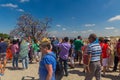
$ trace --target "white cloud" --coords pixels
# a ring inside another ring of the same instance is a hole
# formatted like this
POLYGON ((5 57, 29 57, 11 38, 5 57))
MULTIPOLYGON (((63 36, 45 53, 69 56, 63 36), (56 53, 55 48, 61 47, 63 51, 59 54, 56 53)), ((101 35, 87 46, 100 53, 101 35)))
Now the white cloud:
POLYGON ((23 9, 19 9, 18 6, 18 5, 10 3, 6 3, 8 4, 1 4, 0 6, 3 7, 14 8, 16 11, 23 12, 25 11, 23 9))
POLYGON ((116 28, 114 27, 107 27, 104 29, 108 30, 112 30, 116 28))
POLYGON ((58 36, 58 31, 53 30, 55 31, 50 31, 49 34, 51 36, 58 36))
POLYGON ((95 24, 85 24, 86 27, 91 27, 95 26, 95 24))
POLYGON ((28 2, 31 0, 20 0, 21 3, 28 2))
POLYGON ((21 12, 25 12, 24 11, 23 9, 17 9, 17 11, 21 12))
POLYGON ((81 33, 89 33, 94 31, 90 29, 91 30, 81 31, 81 33))
POLYGON ((58 32, 56 31, 52 31, 49 33, 55 34, 58 32))
POLYGON ((8 4, 1 4, 2 7, 5 7, 16 8, 19 6, 11 3, 6 3, 8 4))
POLYGON ((60 27, 62 26, 58 24, 55 26, 60 27))
POLYGON ((113 17, 108 20, 110 22, 120 20, 120 15, 117 15, 113 17))
POLYGON ((92 32, 94 30, 87 30, 87 32, 92 32))
POLYGON ((118 30, 114 30, 114 32, 120 32, 118 30))
POLYGON ((73 31, 70 33, 79 33, 77 31, 73 31))
POLYGON ((67 30, 65 29, 67 28, 62 28, 63 31, 67 30))
POLYGON ((87 33, 87 31, 81 31, 81 33, 87 33))

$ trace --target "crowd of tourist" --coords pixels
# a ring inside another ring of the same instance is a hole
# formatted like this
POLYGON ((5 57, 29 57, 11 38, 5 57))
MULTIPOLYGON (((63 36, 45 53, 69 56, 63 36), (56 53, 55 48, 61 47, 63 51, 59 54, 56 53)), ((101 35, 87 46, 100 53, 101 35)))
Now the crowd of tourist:
POLYGON ((17 63, 22 63, 22 68, 24 69, 28 69, 29 67, 29 63, 32 63, 34 60, 37 64, 39 61, 39 76, 40 80, 62 80, 57 78, 59 75, 60 74, 56 74, 56 70, 58 70, 58 68, 62 68, 60 69, 64 75, 62 76, 69 76, 68 67, 75 69, 73 68, 75 68, 77 64, 83 67, 83 71, 85 74, 85 80, 92 80, 95 75, 96 80, 101 80, 101 76, 105 77, 108 74, 106 73, 112 69, 112 71, 116 71, 117 69, 117 67, 119 67, 118 69, 119 71, 118 76, 120 76, 120 63, 119 65, 120 57, 120 39, 116 40, 117 39, 110 39, 110 37, 97 37, 97 35, 95 34, 90 34, 88 38, 89 39, 83 39, 81 38, 83 37, 79 36, 74 39, 70 39, 69 37, 66 37, 59 39, 56 37, 46 38, 40 39, 42 40, 33 39, 30 37, 25 37, 21 39, 10 39, 6 40, 3 38, 0 39, 0 75, 4 75, 5 70, 6 66, 8 60, 12 60, 12 66, 13 70, 15 70, 19 69, 19 64, 17 63))

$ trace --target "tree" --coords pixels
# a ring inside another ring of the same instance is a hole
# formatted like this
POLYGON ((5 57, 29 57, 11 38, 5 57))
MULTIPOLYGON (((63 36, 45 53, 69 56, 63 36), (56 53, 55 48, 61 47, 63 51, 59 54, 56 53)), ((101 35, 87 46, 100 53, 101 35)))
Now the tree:
POLYGON ((7 38, 9 38, 9 35, 8 34, 0 33, 0 37, 7 38))
POLYGON ((49 23, 53 20, 50 18, 46 18, 43 20, 41 20, 41 21, 33 17, 32 15, 28 14, 24 14, 20 16, 17 21, 17 27, 9 33, 11 34, 9 35, 14 36, 23 37, 30 36, 34 38, 35 39, 41 39, 43 37, 48 35, 47 30, 49 27, 50 29, 49 23))

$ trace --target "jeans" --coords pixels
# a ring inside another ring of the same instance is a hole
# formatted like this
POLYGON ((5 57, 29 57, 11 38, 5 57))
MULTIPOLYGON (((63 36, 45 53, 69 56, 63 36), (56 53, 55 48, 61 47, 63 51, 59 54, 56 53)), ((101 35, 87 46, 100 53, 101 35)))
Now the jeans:
POLYGON ((66 77, 68 74, 68 66, 67 61, 69 60, 64 60, 60 58, 60 61, 59 59, 61 67, 64 69, 66 77), (64 67, 63 65, 64 63, 64 67))
POLYGON ((15 53, 13 56, 12 65, 14 67, 18 67, 18 55, 20 55, 15 53))
POLYGON ((28 67, 29 62, 28 55, 22 58, 22 65, 24 69, 27 69, 28 67))

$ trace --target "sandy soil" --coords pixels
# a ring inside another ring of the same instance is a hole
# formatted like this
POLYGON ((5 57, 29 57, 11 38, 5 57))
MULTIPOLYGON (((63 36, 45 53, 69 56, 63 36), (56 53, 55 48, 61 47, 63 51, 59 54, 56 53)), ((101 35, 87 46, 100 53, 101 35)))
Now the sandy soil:
MULTIPOLYGON (((19 63, 19 68, 20 66, 19 70, 14 70, 12 69, 12 65, 10 61, 8 64, 7 62, 7 64, 4 76, 3 77, 2 75, 0 80, 38 80, 38 71, 39 63, 37 63, 29 64, 29 68, 25 70, 22 69, 22 65, 23 64, 19 63)), ((81 72, 83 71, 83 67, 78 65, 77 64, 76 68, 72 69, 69 69, 69 76, 68 77, 64 76, 63 76, 61 80, 84 80, 85 76, 85 73, 81 72)), ((102 80, 120 80, 120 77, 116 76, 118 75, 118 70, 117 72, 113 72, 111 71, 106 73, 108 74, 104 77, 102 77, 102 80)), ((95 78, 92 79, 95 80, 95 78)))

